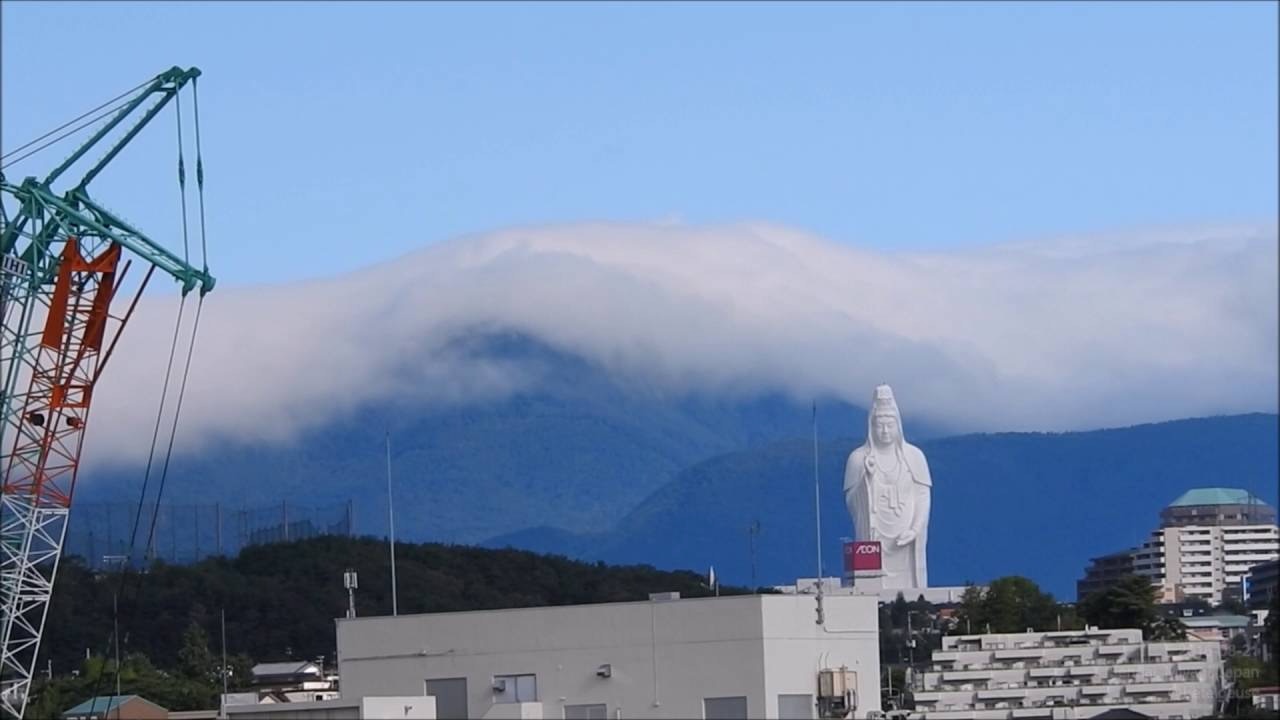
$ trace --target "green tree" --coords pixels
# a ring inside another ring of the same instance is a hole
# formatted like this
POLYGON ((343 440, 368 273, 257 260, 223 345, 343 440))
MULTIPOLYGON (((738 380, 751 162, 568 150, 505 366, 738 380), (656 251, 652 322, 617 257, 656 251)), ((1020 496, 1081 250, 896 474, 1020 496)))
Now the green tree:
POLYGON ((1090 624, 1104 629, 1135 628, 1143 630, 1144 636, 1149 634, 1156 619, 1155 592, 1149 580, 1141 576, 1128 575, 1106 588, 1086 596, 1078 605, 1078 612, 1090 624))
POLYGON ((1280 656, 1280 591, 1273 594, 1267 617, 1265 621, 1262 637, 1267 646, 1272 649, 1274 655, 1280 656))
POLYGON ((1243 603, 1239 599, 1233 598, 1226 598, 1220 604, 1218 610, 1223 613, 1237 615, 1246 615, 1248 611, 1243 603))
MULTIPOLYGON (((130 653, 121 663, 119 678, 121 693, 140 695, 170 710, 198 710, 216 707, 217 692, 208 683, 166 673, 156 668, 147 657, 139 653, 130 653)), ((51 681, 43 681, 33 689, 33 697, 26 714, 33 718, 56 717, 69 708, 97 695, 107 695, 114 692, 115 680, 115 664, 95 657, 84 661, 80 675, 56 678, 51 681)))
MULTIPOLYGON (((250 689, 253 683, 252 668, 255 664, 249 656, 242 654, 228 657, 226 670, 228 690, 234 692, 250 689)), ((218 687, 219 693, 222 688, 218 687)))
POLYGON ((1052 595, 1043 591, 1030 579, 1019 576, 1009 576, 993 580, 984 591, 976 587, 967 588, 961 598, 961 605, 959 614, 960 627, 963 631, 1005 633, 1023 632, 1029 628, 1036 630, 1056 630, 1060 609, 1052 595))
POLYGON ((1174 616, 1165 616, 1157 620, 1152 624, 1149 636, 1151 640, 1166 641, 1182 641, 1187 639, 1187 627, 1180 619, 1174 616))
POLYGON ((220 671, 218 665, 208 647, 208 637, 204 630, 193 620, 188 626, 183 635, 183 644, 178 653, 178 669, 183 678, 203 682, 212 682, 218 677, 220 671))
POLYGON ((961 597, 959 606, 956 616, 958 623, 957 627, 958 631, 963 633, 984 632, 983 591, 975 585, 968 584, 961 597))
POLYGON ((909 604, 905 599, 903 593, 899 592, 890 607, 890 613, 891 627, 898 629, 905 629, 907 622, 907 617, 910 610, 909 604))
POLYGON ((1059 605, 1059 610, 1061 619, 1060 623, 1062 630, 1083 630, 1085 626, 1085 621, 1080 617, 1077 605, 1067 604, 1059 605))

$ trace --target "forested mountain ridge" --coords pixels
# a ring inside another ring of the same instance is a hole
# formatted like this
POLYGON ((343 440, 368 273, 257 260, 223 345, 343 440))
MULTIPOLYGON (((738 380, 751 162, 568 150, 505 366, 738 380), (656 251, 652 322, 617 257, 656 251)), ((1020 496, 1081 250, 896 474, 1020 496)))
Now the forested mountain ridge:
MULTIPOLYGON (((334 657, 333 619, 345 616, 348 599, 343 584, 343 572, 353 568, 360 578, 355 602, 358 615, 391 614, 388 545, 383 540, 329 536, 294 542, 252 546, 233 558, 213 558, 188 566, 156 564, 143 573, 127 573, 120 593, 121 653, 141 652, 162 668, 178 663, 178 639, 193 621, 215 640, 220 634, 220 613, 225 611, 229 654, 245 654, 257 661, 334 657)), ((706 596, 711 592, 704 577, 689 571, 668 572, 641 565, 617 567, 518 550, 494 550, 468 546, 396 543, 398 612, 415 613, 644 600, 649 593, 675 591, 686 597, 706 596)), ((50 610, 40 666, 52 659, 56 674, 78 666, 86 653, 103 654, 112 626, 112 599, 122 583, 117 573, 92 573, 75 557, 63 560, 50 610)), ((722 594, 742 591, 725 585, 722 594)))
MULTIPOLYGON (((1273 505, 1277 500, 1278 427, 1276 414, 1254 414, 1185 420, 1087 432, 981 434, 916 440, 927 456, 934 484, 928 549, 931 585, 959 585, 1014 574, 1033 578, 1061 598, 1069 598, 1090 557, 1137 545, 1159 524, 1158 511, 1188 489, 1207 486, 1244 487, 1273 505)), ((647 562, 659 567, 714 567, 727 581, 750 582, 752 561, 749 528, 759 522, 755 557, 759 584, 785 583, 815 574, 813 440, 794 440, 721 456, 694 465, 641 503, 609 533, 575 534, 556 529, 529 530, 489 540, 488 547, 514 546, 616 563, 647 562)), ((845 460, 863 438, 823 439, 818 450, 826 573, 838 574, 841 538, 854 534, 842 493, 845 460)))

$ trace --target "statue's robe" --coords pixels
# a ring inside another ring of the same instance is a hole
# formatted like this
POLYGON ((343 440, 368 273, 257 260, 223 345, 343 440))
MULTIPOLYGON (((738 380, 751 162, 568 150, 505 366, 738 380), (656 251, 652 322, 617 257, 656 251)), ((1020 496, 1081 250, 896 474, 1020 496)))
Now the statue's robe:
MULTIPOLYGON (((926 554, 931 492, 931 479, 923 452, 913 445, 903 443, 900 459, 904 462, 911 481, 913 513, 909 526, 917 534, 911 544, 904 548, 897 548, 891 540, 884 540, 882 550, 885 555, 906 550, 911 552, 912 578, 901 587, 928 588, 926 554)), ((868 453, 875 453, 874 449, 864 445, 850 455, 846 467, 844 490, 846 504, 853 520, 856 540, 874 540, 875 521, 874 516, 875 501, 871 480, 865 469, 865 460, 868 453)))

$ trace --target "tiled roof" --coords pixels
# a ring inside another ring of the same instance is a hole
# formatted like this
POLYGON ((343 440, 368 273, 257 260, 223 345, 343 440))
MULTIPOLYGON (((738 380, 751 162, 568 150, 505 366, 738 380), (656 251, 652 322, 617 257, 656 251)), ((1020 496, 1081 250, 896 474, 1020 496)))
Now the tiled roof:
POLYGON ((1265 502, 1242 489, 1214 487, 1216 488, 1198 488, 1187 491, 1170 503, 1170 507, 1225 505, 1246 505, 1252 503, 1265 506, 1265 502))

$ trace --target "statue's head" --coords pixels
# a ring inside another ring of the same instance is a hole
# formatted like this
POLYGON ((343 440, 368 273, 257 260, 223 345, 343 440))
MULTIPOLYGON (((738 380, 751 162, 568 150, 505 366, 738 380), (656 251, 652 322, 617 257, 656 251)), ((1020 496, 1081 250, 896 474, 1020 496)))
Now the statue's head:
POLYGON ((890 447, 901 442, 902 438, 901 420, 899 411, 891 389, 888 385, 880 385, 875 390, 871 408, 869 412, 869 441, 880 447, 890 447))
POLYGON ((888 447, 897 442, 900 436, 900 430, 897 415, 889 412, 878 412, 873 415, 871 433, 873 441, 879 446, 888 447))

